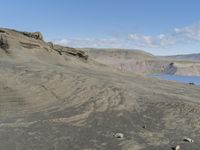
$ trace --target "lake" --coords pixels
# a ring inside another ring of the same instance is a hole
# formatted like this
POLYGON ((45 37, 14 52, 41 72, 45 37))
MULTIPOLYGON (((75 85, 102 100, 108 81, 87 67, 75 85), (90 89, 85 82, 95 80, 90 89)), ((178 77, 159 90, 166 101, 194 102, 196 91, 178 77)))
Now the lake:
POLYGON ((185 84, 190 83, 194 83, 196 85, 200 85, 200 76, 185 76, 171 75, 157 74, 155 75, 151 75, 149 76, 154 77, 165 80, 175 81, 183 83, 187 83, 185 84))

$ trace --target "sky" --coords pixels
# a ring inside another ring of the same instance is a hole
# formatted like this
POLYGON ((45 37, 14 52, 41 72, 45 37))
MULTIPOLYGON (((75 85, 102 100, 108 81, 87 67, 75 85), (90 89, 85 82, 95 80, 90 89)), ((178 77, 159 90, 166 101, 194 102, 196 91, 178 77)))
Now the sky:
POLYGON ((42 31, 46 41, 51 41, 65 46, 80 47, 108 48, 140 49, 158 55, 172 55, 179 54, 200 53, 200 0, 0 0, 0 27, 6 28, 10 28, 25 31, 42 31))

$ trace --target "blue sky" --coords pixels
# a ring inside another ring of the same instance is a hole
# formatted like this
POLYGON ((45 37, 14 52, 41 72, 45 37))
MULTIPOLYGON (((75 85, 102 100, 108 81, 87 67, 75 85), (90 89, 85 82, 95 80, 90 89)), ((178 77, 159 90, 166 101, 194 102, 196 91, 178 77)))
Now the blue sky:
POLYGON ((169 55, 173 54, 200 53, 200 0, 0 0, 1 4, 0 14, 0 26, 10 28, 27 31, 40 31, 45 35, 45 40, 50 41, 68 46, 79 47, 127 48, 136 49, 140 49, 159 55, 169 55))

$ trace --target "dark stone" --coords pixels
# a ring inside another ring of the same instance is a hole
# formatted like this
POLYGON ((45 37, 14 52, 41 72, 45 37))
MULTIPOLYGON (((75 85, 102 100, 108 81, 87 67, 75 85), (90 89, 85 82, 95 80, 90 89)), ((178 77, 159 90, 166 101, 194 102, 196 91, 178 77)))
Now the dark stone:
POLYGON ((6 39, 3 38, 3 36, 1 36, 0 41, 0 48, 2 49, 7 53, 10 53, 8 52, 9 46, 9 45, 6 39))

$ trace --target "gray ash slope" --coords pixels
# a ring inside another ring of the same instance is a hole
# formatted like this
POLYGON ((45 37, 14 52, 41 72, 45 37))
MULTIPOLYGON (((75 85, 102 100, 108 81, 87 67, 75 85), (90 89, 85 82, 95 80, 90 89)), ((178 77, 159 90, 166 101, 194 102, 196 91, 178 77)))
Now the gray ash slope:
POLYGON ((13 150, 64 150, 152 150, 169 150, 178 143, 183 150, 194 150, 200 148, 200 108, 200 88, 195 86, 178 84, 178 83, 146 78, 132 73, 123 73, 109 67, 100 64, 91 59, 84 51, 75 49, 58 46, 45 42, 39 33, 34 33, 21 32, 5 29, 0 29, 0 37, 2 37, 0 44, 0 131, 0 149, 13 150), (186 136, 194 139, 194 143, 186 143, 181 140, 186 136), (124 139, 117 139, 112 135, 116 133, 124 133, 124 139))

